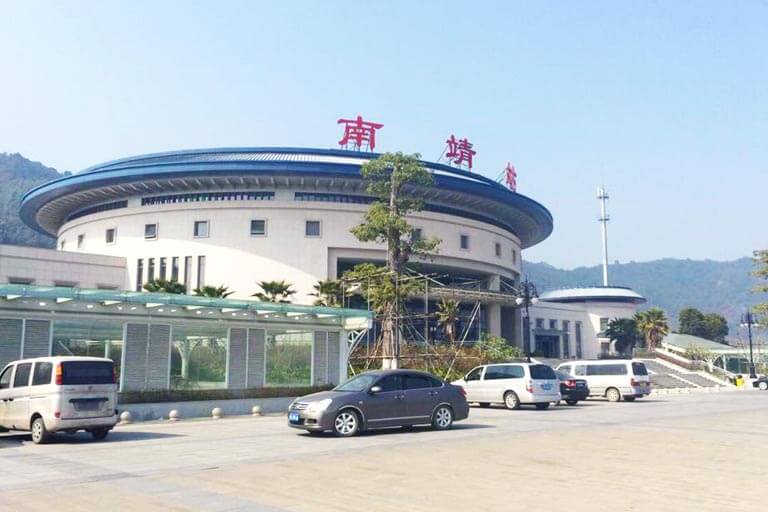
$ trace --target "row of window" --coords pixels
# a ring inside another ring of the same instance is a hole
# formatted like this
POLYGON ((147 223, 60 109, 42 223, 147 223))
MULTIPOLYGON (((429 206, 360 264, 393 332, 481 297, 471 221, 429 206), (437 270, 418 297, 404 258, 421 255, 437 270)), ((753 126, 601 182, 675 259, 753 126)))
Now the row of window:
MULTIPOLYGON (((51 384, 53 364, 50 362, 37 362, 32 373, 32 363, 21 363, 16 366, 16 371, 13 377, 13 388, 17 388, 21 387, 47 385, 51 384), (32 374, 32 380, 30 384, 30 374, 32 374)), ((13 366, 9 366, 0 376, 0 389, 6 389, 11 387, 11 379, 13 366)))
POLYGON ((158 196, 146 197, 141 199, 141 206, 151 205, 194 202, 215 201, 257 200, 273 200, 276 193, 269 191, 231 191, 229 192, 210 192, 194 193, 172 194, 158 196))
MULTIPOLYGON (((208 220, 193 221, 193 238, 207 238, 210 234, 210 224, 208 220)), ((251 219, 250 224, 250 236, 267 236, 267 219, 251 219)), ((321 220, 305 220, 305 237, 321 237, 321 220)), ((159 235, 158 223, 149 223, 144 226, 144 240, 156 240, 159 235)), ((108 245, 116 243, 117 237, 117 228, 107 228, 105 232, 105 241, 108 245)), ((459 247, 464 250, 470 250, 470 237, 466 234, 459 234, 459 247)), ((496 257, 502 258, 502 246, 500 242, 495 242, 494 248, 496 257)), ((78 234, 77 239, 77 248, 82 249, 85 239, 85 234, 78 234)), ((421 228, 415 228, 413 235, 413 239, 419 239, 423 237, 423 232, 421 228)), ((517 250, 512 248, 512 263, 517 264, 517 250)), ((62 239, 60 243, 60 249, 64 250, 66 246, 66 241, 62 239)))
MULTIPOLYGON (((206 220, 193 221, 193 238, 207 238, 210 234, 210 222, 206 220)), ((250 236, 267 236, 267 219, 250 219, 250 236)), ((305 220, 305 237, 321 237, 321 220, 305 220)), ((144 225, 144 240, 156 240, 159 236, 159 223, 149 223, 144 225)), ((107 228, 105 232, 105 242, 108 246, 117 242, 117 228, 107 228)), ((466 234, 459 234, 459 247, 463 250, 470 250, 470 237, 466 234)), ((501 242, 494 242, 494 253, 497 258, 502 258, 502 246, 501 242)), ((82 249, 85 241, 85 233, 77 234, 76 244, 78 249, 82 249)), ((413 235, 414 240, 424 237, 422 228, 415 228, 413 235)), ((511 252, 512 263, 517 265, 517 250, 513 248, 511 252)), ((66 240, 62 239, 60 243, 60 250, 66 249, 66 240)))
MULTIPOLYGON (((550 330, 560 330, 566 332, 570 331, 570 320, 562 320, 559 328, 558 324, 558 320, 554 319, 549 319, 548 323, 546 328, 550 330)), ((545 319, 541 318, 536 318, 535 323, 535 327, 538 329, 545 329, 545 319)), ((576 322, 579 327, 581 322, 576 322)))
MULTIPOLYGON (((229 192, 209 192, 174 194, 145 197, 141 198, 141 206, 211 201, 264 200, 273 200, 276 192, 268 191, 231 191, 229 192)), ((369 196, 331 193, 307 192, 295 192, 294 199, 298 201, 330 202, 339 203, 370 204, 376 199, 369 196)), ((426 204, 424 208, 428 211, 468 218, 513 231, 512 227, 494 219, 479 214, 440 205, 426 204)), ((127 208, 127 200, 97 205, 80 210, 70 215, 66 221, 87 215, 117 208, 127 208)), ((460 245, 462 249, 469 249, 469 238, 466 234, 464 239, 460 239, 460 245)), ((503 257, 499 243, 495 251, 497 257, 503 257)), ((512 260, 516 264, 517 257, 516 250, 513 249, 512 260)))
MULTIPOLYGON (((143 285, 147 282, 159 279, 179 282, 183 283, 189 292, 191 287, 193 272, 193 256, 185 256, 183 260, 183 269, 180 268, 180 257, 174 256, 172 257, 146 258, 146 260, 140 257, 137 261, 136 272, 136 291, 142 291, 143 285), (146 262, 146 281, 145 278, 145 260, 146 262)), ((205 279, 206 257, 200 254, 197 258, 197 271, 196 288, 202 288, 205 284, 205 279)))
MULTIPOLYGON (((225 388, 227 384, 227 364, 230 347, 230 331, 224 324, 170 324, 170 358, 167 376, 171 389, 208 389, 225 388)), ((54 319, 52 327, 50 354, 56 356, 80 356, 101 357, 113 360, 119 378, 122 371, 123 350, 125 345, 125 325, 123 320, 108 320, 84 318, 54 319)), ((310 330, 291 330, 275 329, 266 331, 263 351, 264 365, 263 380, 251 384, 258 386, 308 386, 312 385, 313 346, 314 332, 310 330)), ((30 362, 17 365, 15 373, 7 371, 0 374, 0 388, 43 385, 51 382, 53 369, 51 362, 37 362, 34 368, 30 362)), ((111 382, 113 378, 111 364, 105 373, 89 364, 76 372, 79 368, 64 367, 63 379, 65 384, 70 379, 85 376, 111 382)), ((18 331, 22 330, 21 320, 18 320, 18 331)), ((126 359, 127 364, 132 366, 133 360, 126 359)), ((315 368, 323 372, 324 368, 315 368)))
POLYGON ((76 211, 69 215, 66 219, 67 222, 88 215, 105 211, 124 208, 128 206, 127 200, 123 200, 101 204, 89 207, 76 211))

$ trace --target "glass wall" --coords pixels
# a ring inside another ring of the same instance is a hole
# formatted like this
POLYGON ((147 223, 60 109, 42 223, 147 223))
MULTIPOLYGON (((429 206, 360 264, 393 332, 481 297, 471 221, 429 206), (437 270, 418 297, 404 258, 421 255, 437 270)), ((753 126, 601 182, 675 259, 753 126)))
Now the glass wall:
POLYGON ((106 357, 114 360, 119 375, 121 364, 123 341, 123 326, 121 321, 114 321, 94 320, 86 318, 58 320, 53 321, 53 337, 52 354, 66 356, 70 355, 79 356, 106 357))
POLYGON ((289 330, 267 331, 266 356, 266 375, 265 382, 266 386, 311 386, 312 347, 313 337, 313 331, 289 330))
POLYGON ((171 389, 213 389, 226 387, 226 372, 228 341, 228 328, 222 325, 199 325, 195 324, 185 325, 174 324, 172 328, 171 377, 171 389))

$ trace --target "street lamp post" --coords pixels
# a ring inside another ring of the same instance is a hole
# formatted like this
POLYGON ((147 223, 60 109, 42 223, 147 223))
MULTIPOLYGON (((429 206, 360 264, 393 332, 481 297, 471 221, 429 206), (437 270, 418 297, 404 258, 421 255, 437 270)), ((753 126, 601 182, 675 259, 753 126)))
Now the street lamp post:
POLYGON ((520 294, 515 301, 518 306, 524 306, 523 329, 523 336, 524 352, 528 361, 530 362, 530 321, 529 306, 538 303, 538 293, 534 284, 526 278, 520 285, 519 292, 520 294))
POLYGON ((742 316, 742 325, 746 325, 748 332, 749 353, 750 361, 749 370, 751 379, 757 378, 753 355, 752 325, 756 325, 753 314, 748 311, 742 316))

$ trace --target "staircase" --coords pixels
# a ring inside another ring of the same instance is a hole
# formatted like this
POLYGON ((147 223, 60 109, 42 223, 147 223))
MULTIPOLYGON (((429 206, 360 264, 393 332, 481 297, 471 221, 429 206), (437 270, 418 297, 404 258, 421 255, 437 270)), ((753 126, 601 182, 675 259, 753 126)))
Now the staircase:
POLYGON ((703 373, 687 369, 669 362, 657 359, 641 359, 646 366, 649 372, 651 382, 653 387, 659 389, 690 388, 714 388, 723 386, 725 384, 718 381, 716 378, 707 376, 703 373))

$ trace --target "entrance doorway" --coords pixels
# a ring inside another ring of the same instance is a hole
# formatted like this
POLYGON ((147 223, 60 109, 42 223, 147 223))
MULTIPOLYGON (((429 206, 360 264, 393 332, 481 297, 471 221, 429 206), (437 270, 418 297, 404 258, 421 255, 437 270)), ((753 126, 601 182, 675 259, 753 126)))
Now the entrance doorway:
POLYGON ((560 336, 556 335, 551 335, 535 334, 535 350, 534 352, 542 357, 553 358, 560 358, 560 336))

